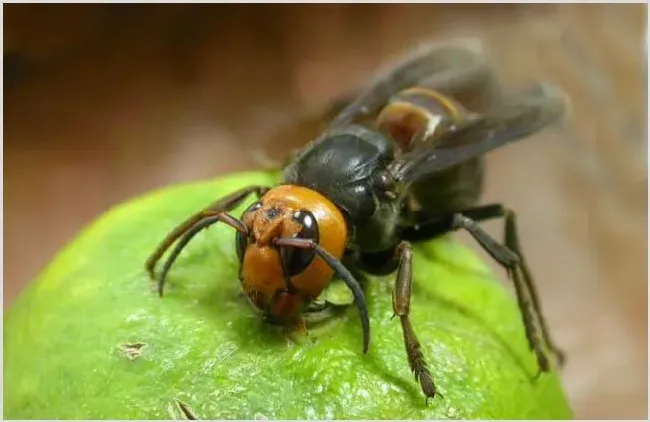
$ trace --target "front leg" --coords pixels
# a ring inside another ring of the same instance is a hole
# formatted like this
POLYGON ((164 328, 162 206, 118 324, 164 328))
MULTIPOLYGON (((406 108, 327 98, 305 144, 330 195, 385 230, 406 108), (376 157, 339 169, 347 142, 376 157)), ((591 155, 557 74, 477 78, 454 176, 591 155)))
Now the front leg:
POLYGON ((190 230, 193 226, 206 218, 218 215, 222 213, 228 212, 240 205, 250 194, 255 193, 258 198, 264 195, 270 187, 253 185, 245 187, 228 195, 211 204, 202 210, 194 214, 177 226, 170 232, 167 235, 150 256, 146 262, 146 268, 151 277, 154 278, 154 267, 158 261, 169 247, 180 237, 190 230))
POLYGON ((396 281, 393 293, 393 305, 394 315, 399 317, 401 323, 406 351, 410 367, 415 377, 416 381, 419 381, 422 390, 426 397, 426 401, 435 397, 438 393, 431 375, 429 371, 419 342, 411 324, 409 317, 412 280, 412 249, 410 244, 403 240, 397 247, 396 252, 399 258, 399 263, 396 281))
POLYGON ((327 311, 338 312, 348 309, 353 303, 344 304, 340 304, 334 303, 326 300, 321 302, 314 301, 309 304, 304 312, 306 314, 319 313, 327 311))
POLYGON ((337 304, 327 301, 322 302, 314 302, 307 306, 307 307, 302 313, 308 327, 315 327, 326 323, 340 316, 353 305, 353 303, 345 304, 337 304))

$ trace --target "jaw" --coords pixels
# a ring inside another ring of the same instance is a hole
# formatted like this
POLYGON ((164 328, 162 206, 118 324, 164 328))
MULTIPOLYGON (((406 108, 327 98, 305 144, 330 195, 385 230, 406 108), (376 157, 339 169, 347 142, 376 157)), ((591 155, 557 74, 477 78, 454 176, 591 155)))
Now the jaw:
POLYGON ((243 290, 248 299, 255 308, 262 312, 262 319, 274 325, 287 325, 299 319, 304 302, 303 297, 296 292, 286 282, 283 270, 280 265, 280 259, 277 249, 267 246, 258 246, 252 243, 245 252, 240 278, 243 290))
POLYGON ((277 292, 269 303, 264 313, 266 317, 274 320, 281 321, 286 324, 301 318, 301 312, 303 305, 303 300, 297 293, 293 293, 285 290, 277 292))

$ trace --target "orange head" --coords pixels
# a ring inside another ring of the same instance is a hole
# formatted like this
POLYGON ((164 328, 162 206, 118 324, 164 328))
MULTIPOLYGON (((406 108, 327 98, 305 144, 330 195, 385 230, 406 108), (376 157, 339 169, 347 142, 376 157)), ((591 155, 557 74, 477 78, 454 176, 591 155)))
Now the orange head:
POLYGON ((319 296, 328 284, 335 270, 315 252, 315 244, 338 261, 343 256, 348 236, 346 222, 342 213, 329 199, 319 193, 304 187, 289 185, 281 185, 270 190, 258 201, 245 210, 241 219, 247 230, 237 232, 237 252, 241 263, 240 278, 244 292, 254 306, 261 310, 268 321, 283 324, 298 318, 305 305, 319 296))

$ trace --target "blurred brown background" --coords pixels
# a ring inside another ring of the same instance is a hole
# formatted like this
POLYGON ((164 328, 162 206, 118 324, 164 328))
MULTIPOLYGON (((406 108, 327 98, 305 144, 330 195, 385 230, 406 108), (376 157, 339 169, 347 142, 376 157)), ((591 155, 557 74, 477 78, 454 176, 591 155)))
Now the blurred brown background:
MULTIPOLYGON (((504 79, 514 85, 542 79, 561 84, 573 100, 572 124, 489 155, 486 200, 504 201, 519 211, 523 243, 540 287, 547 316, 559 344, 568 352, 569 360, 563 375, 577 418, 647 418, 647 186, 645 5, 207 5, 13 5, 4 6, 4 305, 10 304, 18 292, 77 231, 113 204, 157 187, 257 167, 252 151, 261 148, 268 136, 302 110, 315 108, 362 83, 369 74, 423 40, 476 35, 484 40, 504 79)), ((310 138, 309 133, 272 145, 274 157, 310 138)), ((501 225, 490 222, 488 230, 500 236, 501 225)))

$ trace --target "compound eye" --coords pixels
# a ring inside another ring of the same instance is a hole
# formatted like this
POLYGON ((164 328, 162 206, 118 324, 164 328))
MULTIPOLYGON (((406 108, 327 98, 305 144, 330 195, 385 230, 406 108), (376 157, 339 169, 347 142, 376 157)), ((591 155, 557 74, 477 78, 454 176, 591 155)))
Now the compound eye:
MULTIPOLYGON (((244 253, 248 244, 248 240, 246 235, 238 231, 237 230, 236 237, 236 249, 239 260, 243 262, 244 253)), ((260 201, 257 201, 250 205, 242 214, 242 219, 249 213, 253 212, 261 208, 262 205, 260 201)))
MULTIPOLYGON (((291 277, 299 274, 311 263, 315 256, 315 250, 308 248, 282 247, 281 254, 284 271, 287 277, 291 277)), ((292 219, 301 225, 301 230, 293 237, 304 239, 309 239, 317 243, 319 242, 319 232, 317 222, 312 213, 306 210, 300 210, 293 213, 292 219)))
POLYGON ((237 230, 236 235, 236 249, 239 261, 243 263, 243 259, 246 248, 248 245, 248 240, 247 236, 243 233, 237 230))

